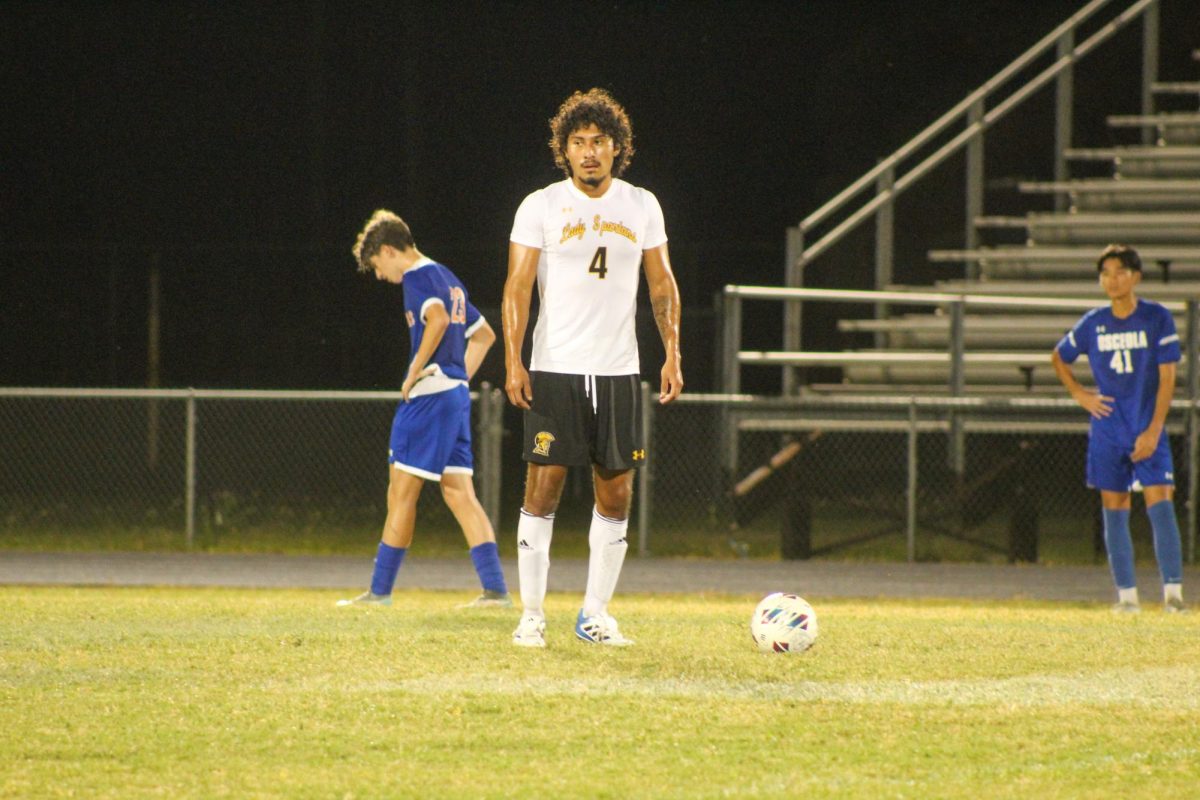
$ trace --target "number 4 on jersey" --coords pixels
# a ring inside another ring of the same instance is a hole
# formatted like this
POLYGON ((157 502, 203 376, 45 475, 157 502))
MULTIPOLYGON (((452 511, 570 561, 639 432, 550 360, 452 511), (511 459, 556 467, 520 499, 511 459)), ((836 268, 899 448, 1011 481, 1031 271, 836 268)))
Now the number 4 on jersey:
POLYGON ((1131 360, 1131 355, 1129 350, 1116 350, 1110 362, 1110 368, 1118 374, 1127 374, 1133 371, 1131 360))
POLYGON ((606 247, 602 246, 597 248, 596 252, 588 268, 589 273, 597 274, 599 279, 604 279, 607 273, 606 260, 606 247))

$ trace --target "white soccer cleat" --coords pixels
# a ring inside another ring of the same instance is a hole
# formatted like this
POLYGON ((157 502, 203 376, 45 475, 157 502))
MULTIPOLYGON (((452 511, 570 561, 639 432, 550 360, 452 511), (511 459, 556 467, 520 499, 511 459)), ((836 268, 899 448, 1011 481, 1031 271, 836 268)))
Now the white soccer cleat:
POLYGON ((381 606, 390 606, 392 601, 390 595, 378 595, 368 591, 354 598, 337 600, 336 605, 339 607, 356 606, 368 606, 372 605, 381 606))
POLYGON ((575 634, 580 640, 591 643, 620 647, 633 645, 634 641, 623 636, 619 631, 617 621, 611 616, 606 614, 594 615, 586 618, 581 610, 578 615, 575 627, 575 634))
POLYGON ((1141 609, 1139 603, 1124 601, 1126 602, 1118 602, 1112 606, 1112 612, 1119 615, 1124 614, 1135 614, 1140 613, 1141 609))
POLYGON ((475 608, 512 608, 514 604, 510 594, 491 591, 484 591, 481 595, 469 602, 459 606, 460 609, 475 608))
POLYGON ((531 647, 544 648, 546 645, 544 637, 545 622, 542 617, 531 615, 525 615, 521 619, 517 627, 514 631, 512 640, 514 645, 525 647, 531 647))

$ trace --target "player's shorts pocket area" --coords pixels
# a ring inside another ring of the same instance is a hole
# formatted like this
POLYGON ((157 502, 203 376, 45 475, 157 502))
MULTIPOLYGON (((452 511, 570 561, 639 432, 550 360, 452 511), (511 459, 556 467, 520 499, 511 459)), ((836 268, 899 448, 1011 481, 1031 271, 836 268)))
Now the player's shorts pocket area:
POLYGON ((470 447, 470 399, 468 389, 463 385, 447 391, 418 397, 399 405, 393 420, 389 448, 389 464, 428 478, 436 480, 449 465, 471 470, 470 447))
POLYGON ((641 395, 638 375, 590 376, 535 371, 530 374, 534 400, 530 410, 524 413, 523 457, 528 462, 569 466, 597 464, 610 469, 628 469, 640 465, 645 460, 645 448, 641 420, 641 395))
POLYGON ((1116 492, 1129 492, 1135 485, 1139 487, 1165 485, 1174 485, 1174 467, 1168 437, 1163 435, 1153 454, 1148 458, 1134 463, 1130 457, 1132 446, 1095 436, 1089 438, 1087 454, 1087 485, 1092 488, 1116 492))

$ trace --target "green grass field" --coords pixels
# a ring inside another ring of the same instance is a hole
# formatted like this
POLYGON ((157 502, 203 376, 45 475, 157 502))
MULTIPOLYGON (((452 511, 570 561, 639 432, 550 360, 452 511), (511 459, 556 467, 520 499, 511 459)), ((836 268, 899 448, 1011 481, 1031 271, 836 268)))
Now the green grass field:
POLYGON ((514 611, 457 611, 467 594, 404 591, 391 608, 334 608, 332 591, 0 588, 0 797, 571 798, 816 797, 969 798, 1188 797, 1200 787, 1200 614, 1173 617, 1149 609, 1137 617, 1114 617, 1106 607, 1078 605, 814 600, 822 628, 816 648, 803 655, 760 655, 751 644, 746 623, 757 598, 716 596, 621 596, 613 607, 635 648, 603 649, 574 641, 571 630, 577 597, 551 595, 547 650, 530 651, 510 646, 514 611))

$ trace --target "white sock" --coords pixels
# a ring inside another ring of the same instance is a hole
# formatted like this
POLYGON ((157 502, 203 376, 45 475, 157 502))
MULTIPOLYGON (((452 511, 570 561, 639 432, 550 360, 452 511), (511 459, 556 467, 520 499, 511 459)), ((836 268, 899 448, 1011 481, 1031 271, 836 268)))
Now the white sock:
POLYGON ((1136 605, 1139 604, 1137 587, 1125 589, 1118 589, 1118 598, 1120 603, 1128 603, 1136 605))
POLYGON ((1164 601, 1170 601, 1172 598, 1182 602, 1182 583, 1169 583, 1163 585, 1164 597, 1164 601))
POLYGON ((584 599, 583 612, 585 617, 607 613, 607 606, 613 595, 628 547, 626 539, 628 520, 617 520, 602 516, 594 509, 589 534, 590 554, 586 593, 584 599))
POLYGON ((530 514, 522 508, 517 530, 518 548, 518 566, 520 594, 525 614, 544 618, 544 600, 547 590, 550 545, 552 537, 554 518, 553 514, 543 517, 530 514))

